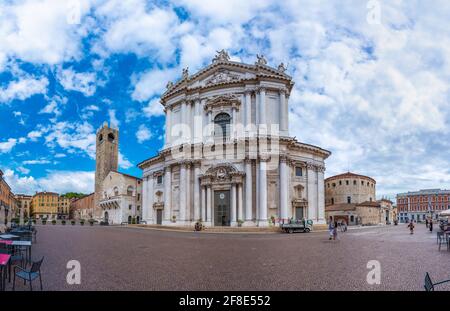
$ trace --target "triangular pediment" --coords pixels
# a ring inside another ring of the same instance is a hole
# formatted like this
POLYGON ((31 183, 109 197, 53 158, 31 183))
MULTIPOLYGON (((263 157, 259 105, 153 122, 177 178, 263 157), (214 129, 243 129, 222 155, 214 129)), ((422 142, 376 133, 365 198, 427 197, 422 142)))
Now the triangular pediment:
POLYGON ((285 67, 281 64, 278 69, 268 66, 264 63, 256 63, 252 65, 232 61, 224 59, 214 60, 212 64, 192 75, 189 75, 187 68, 183 70, 183 74, 181 79, 175 83, 169 82, 167 85, 167 89, 163 96, 163 98, 180 91, 210 87, 211 86, 227 84, 259 79, 267 78, 287 80, 290 81, 291 77, 285 74, 285 67))

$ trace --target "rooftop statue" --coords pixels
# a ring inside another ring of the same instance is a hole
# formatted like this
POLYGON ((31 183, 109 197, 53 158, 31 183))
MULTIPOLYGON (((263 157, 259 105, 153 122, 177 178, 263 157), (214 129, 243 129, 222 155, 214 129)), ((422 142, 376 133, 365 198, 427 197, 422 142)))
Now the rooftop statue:
POLYGON ((257 60, 256 64, 259 65, 267 65, 267 61, 263 55, 261 55, 257 54, 257 60))
POLYGON ((219 51, 216 51, 217 54, 216 55, 213 59, 213 63, 214 63, 218 62, 223 61, 225 62, 230 60, 230 56, 229 56, 228 52, 227 52, 223 49, 219 51))

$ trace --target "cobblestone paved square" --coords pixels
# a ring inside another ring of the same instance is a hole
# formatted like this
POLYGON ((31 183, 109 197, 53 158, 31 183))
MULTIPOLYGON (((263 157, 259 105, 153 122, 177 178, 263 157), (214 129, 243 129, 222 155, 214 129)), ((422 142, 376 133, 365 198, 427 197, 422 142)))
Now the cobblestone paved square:
MULTIPOLYGON (((424 276, 427 270, 435 281, 450 278, 450 253, 445 250, 438 251, 435 232, 431 233, 425 230, 425 225, 417 225, 415 235, 410 235, 405 225, 354 229, 340 235, 338 241, 329 241, 327 232, 314 232, 307 234, 247 234, 235 233, 231 234, 175 232, 123 227, 77 226, 38 226, 38 243, 33 245, 33 258, 44 256, 43 272, 44 290, 422 290, 424 276), (81 285, 67 285, 67 262, 74 259, 81 263, 81 285), (381 285, 369 285, 366 281, 368 270, 366 266, 369 260, 378 260, 381 265, 381 285)), ((18 290, 29 289, 19 283, 18 290)), ((440 287, 446 291, 450 287, 440 287)))

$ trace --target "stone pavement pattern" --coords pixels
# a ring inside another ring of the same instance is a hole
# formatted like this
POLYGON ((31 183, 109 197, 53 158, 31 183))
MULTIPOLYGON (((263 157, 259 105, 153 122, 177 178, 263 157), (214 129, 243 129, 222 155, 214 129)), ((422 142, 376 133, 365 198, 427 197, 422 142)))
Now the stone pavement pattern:
MULTIPOLYGON (((340 235, 340 241, 328 241, 327 232, 319 232, 290 234, 227 234, 159 231, 139 228, 87 226, 38 226, 38 243, 33 246, 33 258, 45 257, 43 268, 44 290, 422 290, 425 271, 429 272, 435 281, 450 278, 450 252, 437 250, 435 231, 432 235, 425 230, 425 225, 418 225, 415 235, 410 236, 405 224, 397 226, 354 229, 340 235), (381 285, 370 285, 366 283, 367 262, 374 259, 381 261, 381 285), (81 285, 70 285, 66 284, 67 262, 74 259, 81 263, 81 285)), ((20 284, 17 289, 28 289, 20 284)))

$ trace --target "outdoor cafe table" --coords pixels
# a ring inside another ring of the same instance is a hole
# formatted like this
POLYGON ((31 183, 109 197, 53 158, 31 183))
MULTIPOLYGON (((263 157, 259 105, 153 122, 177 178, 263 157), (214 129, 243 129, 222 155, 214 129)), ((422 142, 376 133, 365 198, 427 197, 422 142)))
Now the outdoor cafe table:
POLYGON ((31 261, 31 248, 32 242, 30 241, 11 241, 11 245, 14 247, 18 246, 21 247, 27 247, 27 253, 28 261, 31 261))
POLYGON ((7 254, 0 254, 0 266, 1 272, 0 286, 0 290, 4 291, 5 290, 6 272, 6 268, 9 262, 11 256, 7 254))
POLYGON ((20 236, 9 234, 1 234, 0 237, 0 239, 2 239, 6 240, 14 238, 18 238, 20 236))

